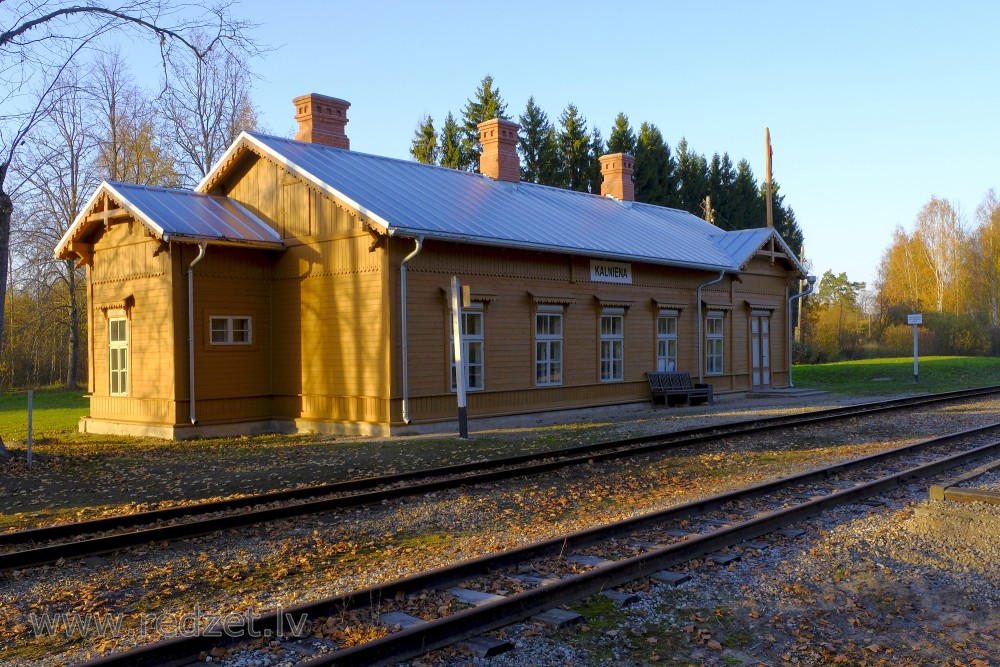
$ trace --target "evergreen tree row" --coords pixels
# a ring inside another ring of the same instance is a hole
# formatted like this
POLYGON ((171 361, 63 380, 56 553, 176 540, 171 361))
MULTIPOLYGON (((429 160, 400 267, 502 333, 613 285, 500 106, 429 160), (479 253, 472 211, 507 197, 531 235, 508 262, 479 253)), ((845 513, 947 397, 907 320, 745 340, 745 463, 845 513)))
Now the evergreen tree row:
MULTIPOLYGON (((710 160, 691 149, 683 137, 673 152, 654 123, 643 122, 635 132, 626 114, 618 113, 606 143, 597 128, 588 131, 586 119, 574 104, 568 104, 554 124, 531 96, 523 113, 519 116, 521 175, 523 181, 586 192, 601 193, 600 155, 612 153, 629 153, 635 157, 633 177, 636 201, 684 210, 710 221, 723 229, 734 230, 761 227, 766 224, 766 185, 757 181, 746 158, 734 165, 728 153, 714 154, 710 160)), ((478 171, 481 148, 478 141, 478 123, 494 118, 508 119, 507 106, 491 76, 486 75, 472 99, 467 100, 460 121, 448 112, 440 132, 435 129, 432 116, 424 117, 418 124, 410 150, 415 161, 463 170, 478 171)), ((803 236, 791 207, 786 206, 778 184, 772 180, 772 214, 775 228, 797 255, 801 252, 803 236)))

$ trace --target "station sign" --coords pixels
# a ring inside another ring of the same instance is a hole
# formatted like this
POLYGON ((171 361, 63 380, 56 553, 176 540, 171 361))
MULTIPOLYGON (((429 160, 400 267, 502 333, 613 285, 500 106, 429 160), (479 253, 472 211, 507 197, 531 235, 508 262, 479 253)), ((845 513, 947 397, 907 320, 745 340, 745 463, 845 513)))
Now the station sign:
POLYGON ((627 263, 598 260, 590 260, 590 278, 592 282, 599 282, 625 284, 632 284, 632 275, 631 264, 627 263))
POLYGON ((907 314, 907 325, 922 325, 922 314, 907 314))

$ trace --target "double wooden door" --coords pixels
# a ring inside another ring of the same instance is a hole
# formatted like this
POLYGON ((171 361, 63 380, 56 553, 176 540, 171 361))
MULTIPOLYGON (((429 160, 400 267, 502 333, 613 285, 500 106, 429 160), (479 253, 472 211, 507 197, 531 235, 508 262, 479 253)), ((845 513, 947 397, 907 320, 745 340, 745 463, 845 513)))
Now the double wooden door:
POLYGON ((769 336, 770 332, 770 318, 769 314, 752 313, 750 320, 751 357, 752 383, 754 389, 771 387, 770 348, 769 336))

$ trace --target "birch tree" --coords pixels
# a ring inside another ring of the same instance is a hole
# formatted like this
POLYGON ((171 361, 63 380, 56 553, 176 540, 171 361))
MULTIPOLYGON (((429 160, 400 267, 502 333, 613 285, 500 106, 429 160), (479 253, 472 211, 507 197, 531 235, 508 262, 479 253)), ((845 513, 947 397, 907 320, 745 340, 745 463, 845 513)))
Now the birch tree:
POLYGON ((995 190, 990 189, 976 211, 977 228, 974 233, 975 243, 971 245, 974 249, 973 261, 976 268, 975 273, 978 279, 973 287, 975 301, 984 304, 988 320, 994 328, 1000 327, 1000 270, 1000 201, 995 190))
MULTIPOLYGON (((203 56, 172 60, 165 82, 163 96, 166 114, 177 146, 179 166, 185 184, 194 185, 203 178, 243 130, 256 130, 257 113, 250 96, 252 76, 245 60, 230 52, 215 50, 206 52, 203 56)), ((201 49, 211 41, 202 32, 192 38, 195 45, 201 49)))
POLYGON ((83 278, 74 261, 54 259, 52 250, 77 216, 87 195, 99 184, 92 165, 95 149, 85 113, 84 91, 75 84, 78 74, 70 72, 71 85, 42 119, 36 133, 26 141, 25 156, 30 160, 20 160, 17 165, 18 175, 30 187, 24 199, 26 214, 33 224, 23 231, 21 249, 38 270, 38 284, 34 291, 39 297, 38 303, 49 309, 47 320, 57 324, 64 331, 66 355, 66 387, 75 389, 78 385, 77 371, 81 349, 80 335, 82 308, 78 286, 83 278))
POLYGON ((151 100, 136 83, 119 51, 113 51, 104 55, 94 66, 87 87, 90 114, 93 118, 92 131, 97 151, 96 166, 102 179, 146 185, 179 186, 179 176, 175 167, 175 157, 165 144, 164 119, 151 100))
POLYGON ((955 289, 960 281, 961 265, 961 246, 964 235, 963 225, 960 214, 947 199, 932 198, 917 215, 914 234, 930 270, 935 308, 939 312, 944 312, 946 293, 951 289, 953 295, 957 297, 960 291, 955 289))
MULTIPOLYGON (((158 46, 165 67, 182 52, 201 60, 213 52, 253 53, 254 49, 247 35, 252 25, 232 18, 232 2, 206 6, 157 0, 93 1, 88 4, 75 5, 47 0, 9 0, 0 4, 0 303, 5 303, 10 256, 10 234, 15 198, 22 183, 12 181, 11 168, 22 145, 54 105, 73 88, 65 76, 72 66, 103 47, 105 37, 129 34, 147 38, 158 46), (204 34, 212 36, 196 44, 194 35, 204 34)), ((3 343, 3 326, 0 322, 0 350, 3 343)), ((0 439, 0 458, 7 455, 0 439)))

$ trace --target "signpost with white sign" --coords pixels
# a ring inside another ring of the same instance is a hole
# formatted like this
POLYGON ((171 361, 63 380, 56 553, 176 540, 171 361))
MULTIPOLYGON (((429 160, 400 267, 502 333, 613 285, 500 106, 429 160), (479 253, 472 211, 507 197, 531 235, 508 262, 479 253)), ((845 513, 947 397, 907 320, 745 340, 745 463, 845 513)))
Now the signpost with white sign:
POLYGON ((914 374, 914 381, 918 382, 919 377, 918 364, 918 326, 922 324, 922 314, 908 314, 906 323, 913 326, 914 374))
POLYGON ((453 351, 455 362, 456 393, 458 406, 459 428, 460 438, 468 439, 466 396, 467 368, 462 337, 462 314, 461 309, 463 301, 463 287, 457 275, 451 277, 451 303, 453 351))

